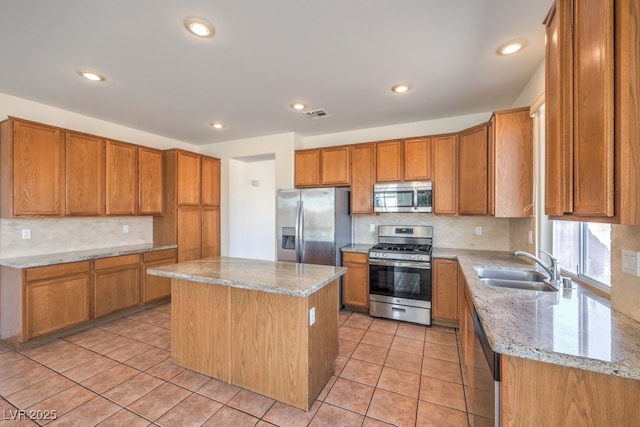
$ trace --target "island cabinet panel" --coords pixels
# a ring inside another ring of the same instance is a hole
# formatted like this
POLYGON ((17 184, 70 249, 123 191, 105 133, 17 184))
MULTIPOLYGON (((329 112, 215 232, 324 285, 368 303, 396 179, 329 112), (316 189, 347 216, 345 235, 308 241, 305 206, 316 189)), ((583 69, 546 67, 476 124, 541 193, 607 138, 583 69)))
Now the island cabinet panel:
POLYGON ((433 144, 434 144, 433 151, 434 156, 433 163, 433 212, 436 214, 454 214, 458 211, 456 206, 457 198, 457 135, 453 134, 434 137, 433 144))
POLYGON ((104 140, 98 137, 72 132, 65 132, 65 150, 66 160, 65 164, 66 216, 94 216, 103 215, 105 208, 105 155, 104 140))
POLYGON ((415 138, 404 140, 404 181, 425 180, 430 180, 432 176, 431 172, 432 166, 432 139, 428 137, 415 138))
POLYGON ((61 129, 21 120, 10 118, 0 125, 1 142, 0 149, 0 165, 1 183, 0 194, 2 198, 1 209, 2 217, 25 216, 59 216, 64 214, 64 173, 65 167, 64 144, 61 129))
POLYGON ((373 197, 373 188, 375 181, 375 161, 376 157, 375 152, 375 144, 358 144, 351 147, 351 190, 350 194, 351 204, 350 208, 351 214, 374 214, 373 197))
POLYGON ((343 279, 342 294, 342 303, 349 306, 367 309, 369 305, 369 275, 368 254, 344 252, 343 255, 343 264, 348 270, 343 279))
POLYGON ((350 184, 350 170, 351 164, 350 155, 351 151, 349 146, 343 146, 341 147, 321 148, 321 184, 324 186, 344 186, 350 184))
POLYGON ((220 159, 202 156, 201 162, 202 176, 202 206, 220 206, 220 159))
POLYGON ((487 208, 488 151, 487 130, 487 125, 483 124, 463 131, 459 134, 458 141, 458 208, 457 210, 459 215, 486 215, 488 211, 487 208))
POLYGON ((137 194, 137 147, 131 144, 112 141, 106 141, 105 151, 106 161, 106 215, 133 215, 137 214, 138 197, 137 194))
POLYGON ((151 252, 143 254, 143 263, 142 288, 142 303, 170 297, 171 293, 171 279, 163 277, 146 274, 147 269, 176 263, 177 252, 175 249, 151 252))
POLYGON ((231 382, 230 353, 231 342, 236 342, 236 337, 231 337, 230 310, 230 287, 176 279, 172 279, 172 299, 171 348, 172 362, 190 369, 227 382, 231 382))
POLYGON ((201 156, 197 154, 181 151, 177 151, 177 204, 182 206, 197 205, 201 205, 201 156))
POLYGON ((502 403, 502 426, 529 426, 536 425, 569 427, 608 426, 640 426, 640 381, 621 377, 509 356, 501 355, 502 403))
POLYGON ((138 147, 138 179, 139 215, 162 215, 163 211, 163 158, 162 151, 144 147, 138 147))
POLYGON ((403 141, 399 140, 390 141, 378 142, 376 145, 376 182, 393 182, 402 181, 403 177, 403 141))
POLYGON ((295 162, 294 183, 295 187, 308 187, 319 186, 321 180, 320 176, 321 172, 320 165, 320 149, 309 149, 307 150, 299 150, 295 151, 295 162))
POLYGON ((95 317, 99 317, 134 306, 139 305, 141 301, 140 294, 140 254, 134 254, 95 260, 94 287, 94 305, 95 317))
POLYGON ((432 289, 433 301, 433 322, 436 324, 443 324, 449 326, 458 326, 458 264, 456 260, 444 259, 433 259, 432 289))

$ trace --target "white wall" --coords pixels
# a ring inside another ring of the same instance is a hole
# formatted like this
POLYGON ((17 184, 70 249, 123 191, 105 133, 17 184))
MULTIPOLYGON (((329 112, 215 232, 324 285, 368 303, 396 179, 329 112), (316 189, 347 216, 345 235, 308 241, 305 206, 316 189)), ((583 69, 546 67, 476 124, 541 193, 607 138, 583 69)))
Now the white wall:
POLYGON ((540 96, 544 94, 545 88, 545 61, 543 60, 536 70, 523 90, 512 106, 514 108, 527 106, 531 106, 540 96))

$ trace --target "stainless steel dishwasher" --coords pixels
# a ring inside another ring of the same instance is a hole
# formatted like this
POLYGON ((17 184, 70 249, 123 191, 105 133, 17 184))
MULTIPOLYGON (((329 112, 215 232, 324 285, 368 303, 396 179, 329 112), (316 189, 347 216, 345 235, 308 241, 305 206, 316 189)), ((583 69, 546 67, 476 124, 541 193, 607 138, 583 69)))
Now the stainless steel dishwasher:
POLYGON ((474 348, 474 373, 471 402, 473 402, 469 410, 471 426, 477 427, 492 426, 498 427, 501 425, 500 414, 501 397, 500 376, 500 354, 493 351, 488 341, 486 334, 475 309, 473 315, 475 337, 474 348))

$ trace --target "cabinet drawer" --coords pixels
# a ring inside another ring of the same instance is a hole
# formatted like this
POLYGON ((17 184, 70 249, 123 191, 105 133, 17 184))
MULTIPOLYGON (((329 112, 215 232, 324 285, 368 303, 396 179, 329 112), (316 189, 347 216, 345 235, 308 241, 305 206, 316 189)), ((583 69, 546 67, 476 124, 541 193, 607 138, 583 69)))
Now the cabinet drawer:
POLYGON ((343 263, 348 263, 346 262, 355 263, 367 264, 368 262, 368 254, 349 252, 343 252, 343 263))
POLYGON ((88 272, 90 268, 90 261, 80 261, 82 262, 66 263, 42 267, 38 267, 26 269, 26 281, 28 282, 32 281, 52 278, 74 274, 88 272))
POLYGON ((176 249, 169 249, 163 250, 143 253, 143 259, 145 263, 150 261, 154 261, 164 259, 168 259, 175 258, 177 253, 176 249))
POLYGON ((140 254, 133 254, 131 255, 126 255, 114 257, 99 259, 95 260, 95 268, 96 270, 115 267, 133 264, 140 263, 140 254))

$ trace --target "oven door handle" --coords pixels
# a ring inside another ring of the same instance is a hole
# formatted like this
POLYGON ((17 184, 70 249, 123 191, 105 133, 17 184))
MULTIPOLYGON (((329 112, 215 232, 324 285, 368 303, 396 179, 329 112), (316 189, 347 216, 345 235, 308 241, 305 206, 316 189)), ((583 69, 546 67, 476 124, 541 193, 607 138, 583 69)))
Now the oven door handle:
POLYGON ((369 265, 380 266, 405 267, 420 269, 431 269, 431 262, 410 262, 400 261, 382 260, 372 259, 369 261, 369 265))

